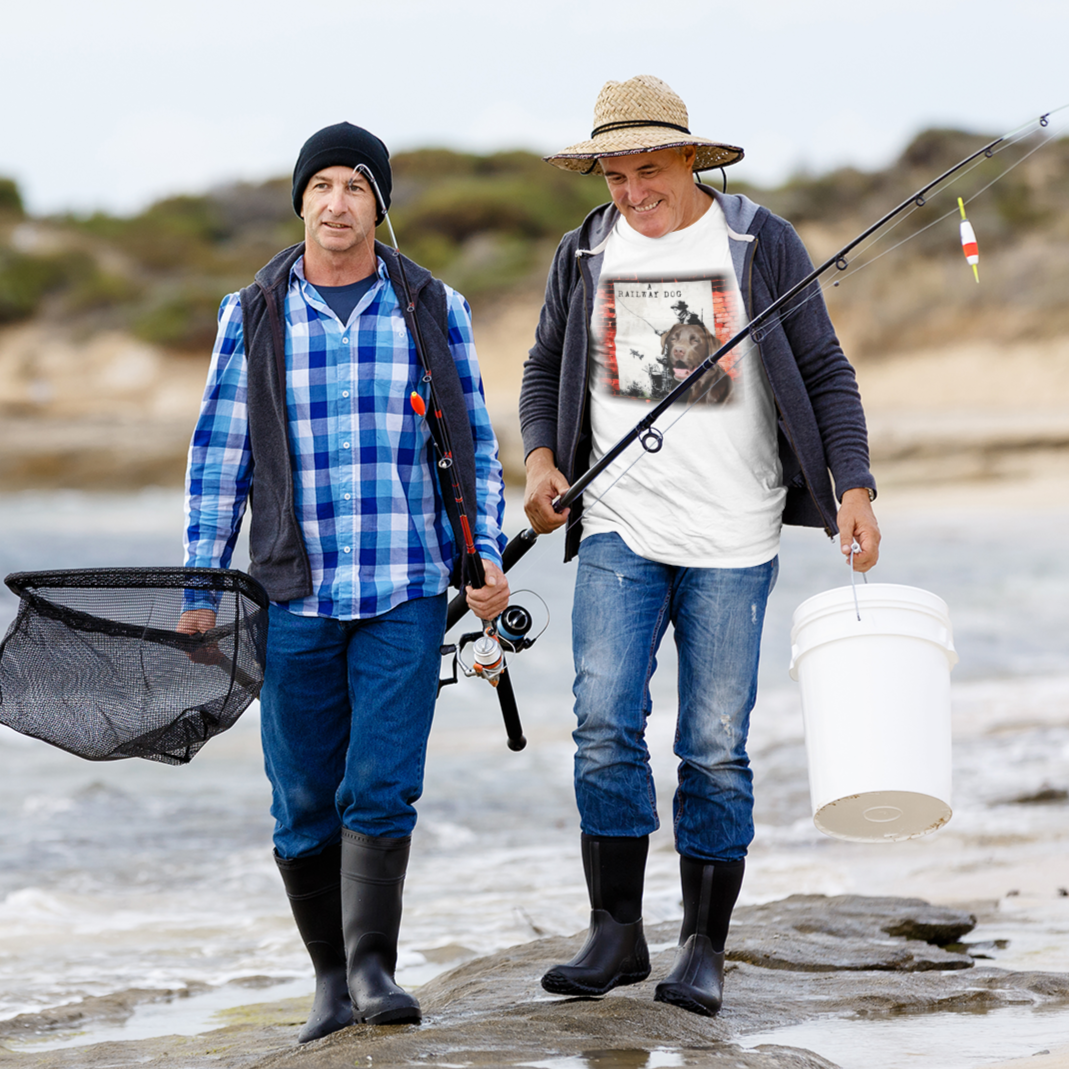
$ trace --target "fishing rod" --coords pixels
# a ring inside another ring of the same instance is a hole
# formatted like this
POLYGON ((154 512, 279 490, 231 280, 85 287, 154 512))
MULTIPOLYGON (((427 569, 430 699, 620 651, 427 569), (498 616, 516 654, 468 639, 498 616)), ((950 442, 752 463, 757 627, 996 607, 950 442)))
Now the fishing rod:
MULTIPOLYGON (((454 459, 450 434, 437 397, 432 373, 397 239, 383 198, 370 168, 358 163, 353 171, 366 178, 374 194, 377 206, 387 225, 397 258, 406 314, 430 399, 429 409, 417 392, 413 391, 409 400, 414 412, 421 417, 426 417, 432 440, 439 455, 438 467, 448 473, 463 537, 465 558, 461 570, 460 583, 467 577, 473 589, 480 589, 486 585, 485 568, 474 541, 459 474, 454 459)), ((514 692, 498 632, 503 627, 499 622, 483 620, 482 631, 462 638, 459 644, 441 646, 441 655, 454 654, 453 675, 439 680, 439 687, 457 682, 458 653, 469 643, 473 644, 474 659, 468 675, 476 675, 490 683, 497 693, 510 750, 521 751, 526 745, 514 692)), ((527 629, 515 636, 514 653, 525 647, 521 643, 530 627, 529 616, 523 608, 515 607, 528 617, 527 629)), ((519 622, 518 616, 513 613, 513 630, 519 622)), ((463 591, 457 596, 466 602, 463 591)))
MULTIPOLYGON (((687 394, 703 375, 749 336, 758 345, 764 336, 760 328, 785 305, 820 278, 833 266, 844 272, 849 265, 846 257, 859 245, 907 209, 925 206, 928 192, 981 156, 993 157, 995 148, 1018 131, 1010 131, 982 146, 924 185, 850 241, 754 317, 747 325, 698 365, 597 461, 571 484, 568 490, 554 499, 551 505, 558 514, 573 505, 594 480, 601 474, 637 439, 646 453, 657 453, 662 447, 664 434, 652 426, 664 412, 687 394)), ((503 552, 503 570, 507 571, 533 547, 539 535, 531 528, 527 528, 509 541, 503 552)), ((456 596, 449 604, 447 618, 452 625, 467 611, 463 596, 456 596)), ((1038 118, 1039 127, 1048 127, 1051 111, 1038 118)))

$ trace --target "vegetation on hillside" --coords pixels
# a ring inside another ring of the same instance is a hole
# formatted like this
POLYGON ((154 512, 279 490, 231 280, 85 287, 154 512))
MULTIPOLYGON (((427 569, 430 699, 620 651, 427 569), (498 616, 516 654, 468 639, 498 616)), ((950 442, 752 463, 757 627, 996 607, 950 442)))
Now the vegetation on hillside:
MULTIPOLYGON (((14 182, 0 178, 0 325, 40 316, 89 332, 118 327, 171 350, 204 353, 211 346, 220 296, 243 285, 278 249, 300 239, 303 228, 291 209, 289 179, 279 178, 259 184, 235 184, 197 196, 172 196, 127 219, 103 214, 30 219, 14 182)), ((1048 144, 984 191, 1011 161, 1006 154, 982 160, 947 191, 913 214, 867 254, 853 255, 851 268, 828 293, 833 315, 857 356, 980 336, 1000 338, 1069 332, 1069 139, 1048 144), (978 195, 968 209, 980 241, 982 286, 976 286, 958 247, 956 197, 978 195), (853 275, 853 269, 914 233, 918 236, 877 267, 853 275)), ((436 148, 395 155, 392 218, 402 249, 466 294, 475 306, 515 287, 540 287, 557 240, 607 197, 603 180, 553 169, 531 153, 516 151, 480 156, 436 148)), ((762 190, 731 184, 795 223, 818 262, 921 185, 986 140, 953 130, 930 130, 917 136, 892 167, 871 174, 846 167, 823 175, 799 175, 778 189, 762 190)), ((1017 146, 1014 160, 1028 151, 1017 146)))

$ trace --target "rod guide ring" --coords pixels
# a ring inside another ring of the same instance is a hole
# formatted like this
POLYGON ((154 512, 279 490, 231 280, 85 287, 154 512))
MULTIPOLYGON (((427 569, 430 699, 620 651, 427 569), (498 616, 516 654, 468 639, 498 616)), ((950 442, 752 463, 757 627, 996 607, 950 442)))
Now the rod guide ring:
POLYGON ((652 453, 659 452, 663 446, 663 434, 657 428, 649 427, 639 437, 640 443, 645 451, 652 453))

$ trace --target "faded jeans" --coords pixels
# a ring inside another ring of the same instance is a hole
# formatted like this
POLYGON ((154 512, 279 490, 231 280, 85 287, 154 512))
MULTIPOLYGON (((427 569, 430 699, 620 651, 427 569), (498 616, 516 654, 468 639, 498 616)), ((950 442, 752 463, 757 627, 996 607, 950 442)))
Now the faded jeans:
POLYGON ((656 667, 656 653, 671 621, 679 660, 678 690, 679 704, 674 750, 680 762, 673 809, 675 841, 679 854, 702 861, 734 861, 744 857, 753 836, 752 774, 746 749, 749 718, 756 696, 760 641, 767 599, 777 576, 778 560, 740 569, 690 568, 660 564, 636 555, 615 532, 589 536, 581 542, 573 612, 573 650, 575 665, 575 788, 583 833, 600 836, 642 836, 658 829, 655 788, 644 735, 652 705, 649 684, 656 667))

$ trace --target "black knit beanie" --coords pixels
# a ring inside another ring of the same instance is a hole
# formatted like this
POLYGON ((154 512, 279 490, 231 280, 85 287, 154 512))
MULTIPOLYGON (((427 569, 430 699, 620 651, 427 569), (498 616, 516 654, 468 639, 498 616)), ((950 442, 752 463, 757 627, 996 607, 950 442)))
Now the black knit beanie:
MULTIPOLYGON (((312 135, 303 145, 294 169, 292 195, 295 212, 300 216, 305 188, 312 176, 322 169, 337 165, 353 167, 363 163, 371 170, 386 208, 390 205, 392 181, 388 150, 382 141, 365 129, 346 122, 342 122, 325 128, 312 135)), ((375 222, 381 223, 385 215, 380 209, 375 222)))

